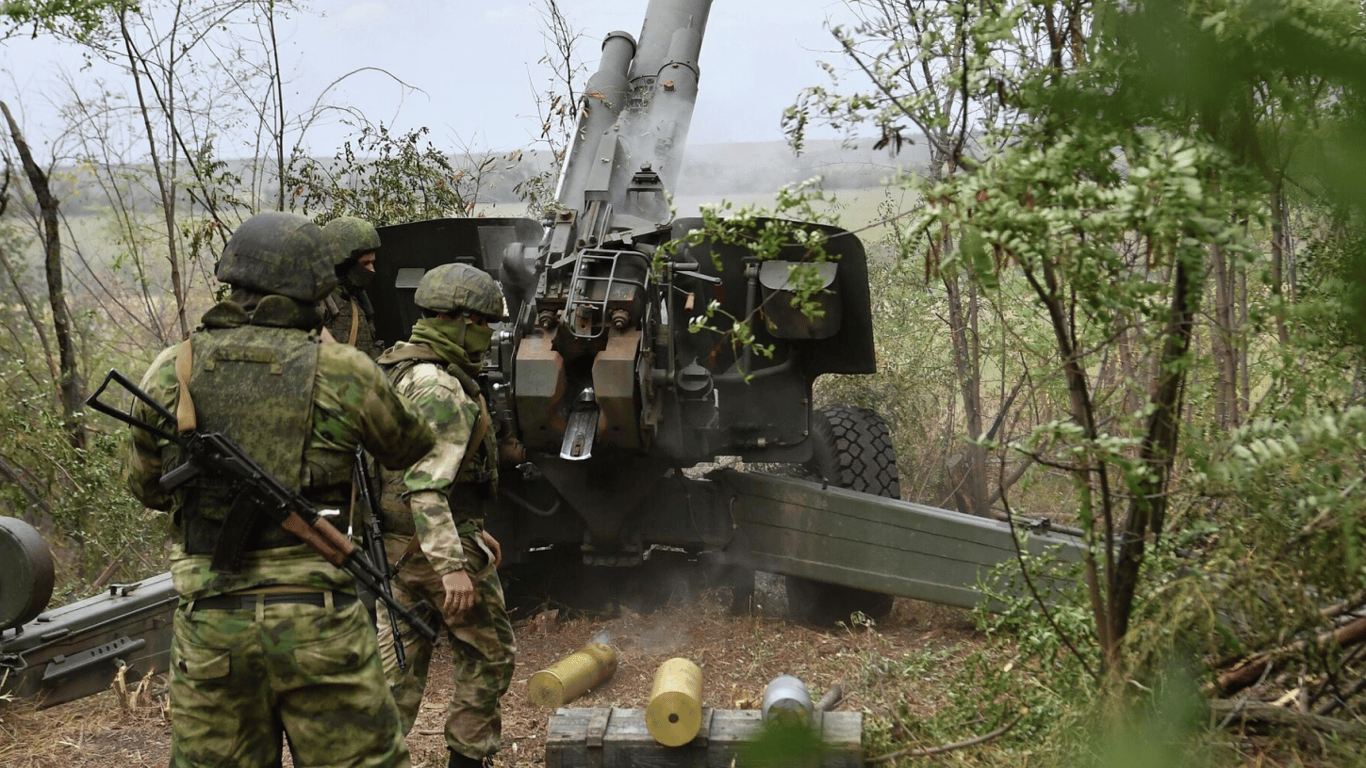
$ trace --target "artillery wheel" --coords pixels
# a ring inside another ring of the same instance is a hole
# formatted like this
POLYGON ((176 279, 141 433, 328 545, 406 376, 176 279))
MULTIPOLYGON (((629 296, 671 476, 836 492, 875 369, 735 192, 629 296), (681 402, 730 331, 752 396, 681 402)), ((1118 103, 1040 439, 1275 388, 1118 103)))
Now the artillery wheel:
MULTIPOLYGON (((814 412, 812 419, 814 454, 806 469, 838 487, 900 499, 899 479, 891 436, 885 421, 870 409, 837 404, 814 412)), ((785 581, 789 613, 796 620, 825 627, 850 618, 857 611, 874 620, 884 618, 891 610, 894 598, 888 595, 796 577, 788 576, 785 581)))

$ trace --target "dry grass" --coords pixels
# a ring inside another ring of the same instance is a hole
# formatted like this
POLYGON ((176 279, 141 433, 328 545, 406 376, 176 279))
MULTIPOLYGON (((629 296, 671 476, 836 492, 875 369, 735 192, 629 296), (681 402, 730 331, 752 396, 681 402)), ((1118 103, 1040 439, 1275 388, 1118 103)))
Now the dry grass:
MULTIPOLYGON (((915 712, 930 714, 943 704, 943 690, 930 679, 915 681, 893 679, 884 673, 928 652, 937 656, 934 678, 943 678, 955 663, 980 643, 966 612, 908 600, 898 600, 891 614, 874 628, 817 630, 781 619, 781 596, 761 591, 770 601, 752 616, 732 617, 721 608, 721 599, 707 599, 696 605, 675 605, 645 616, 625 610, 613 617, 538 616, 518 623, 519 658, 512 688, 504 700, 504 747, 494 765, 504 768, 542 765, 549 711, 529 705, 525 696, 527 680, 535 671, 605 634, 620 652, 619 670, 607 683, 569 706, 644 707, 657 664, 672 656, 687 656, 703 668, 705 704, 729 708, 757 708, 766 682, 782 672, 799 676, 817 697, 833 683, 842 680, 845 697, 839 709, 890 716, 904 699, 915 712), (920 681, 913 691, 903 687, 920 681)), ((35 711, 30 704, 14 704, 0 710, 0 765, 12 768, 108 768, 112 766, 165 766, 169 751, 169 726, 161 708, 164 697, 155 683, 117 686, 115 690, 47 710, 35 711)), ((409 741, 414 768, 444 766, 447 758, 441 731, 449 688, 449 653, 443 645, 434 661, 431 685, 409 741)))

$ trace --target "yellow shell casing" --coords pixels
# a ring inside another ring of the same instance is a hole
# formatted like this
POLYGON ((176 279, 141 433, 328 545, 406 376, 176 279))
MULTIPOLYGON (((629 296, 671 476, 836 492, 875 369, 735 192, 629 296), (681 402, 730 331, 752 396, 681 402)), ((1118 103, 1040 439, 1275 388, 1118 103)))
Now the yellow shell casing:
POLYGON ((549 667, 534 673, 528 682, 527 698, 532 704, 545 707, 559 707, 577 698, 612 676, 617 668, 618 656, 616 649, 603 643, 591 643, 581 649, 557 661, 549 667))
POLYGON ((702 718, 702 677, 700 668, 690 660, 681 657, 667 660, 657 669, 646 713, 646 725, 652 737, 661 744, 667 746, 680 746, 692 741, 700 729, 702 718))

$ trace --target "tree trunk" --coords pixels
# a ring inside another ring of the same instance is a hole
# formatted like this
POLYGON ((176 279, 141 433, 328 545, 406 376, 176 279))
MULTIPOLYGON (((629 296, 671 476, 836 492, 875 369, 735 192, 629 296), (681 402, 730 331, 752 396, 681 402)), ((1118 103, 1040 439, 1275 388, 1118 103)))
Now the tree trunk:
POLYGON ((1221 428, 1231 428, 1239 423, 1238 360, 1235 338, 1235 279, 1223 249, 1217 245, 1210 248, 1213 279, 1215 284, 1214 331, 1212 338, 1217 371, 1216 386, 1216 419, 1221 428))
MULTIPOLYGON (((175 222, 175 184, 174 174, 164 174, 150 117, 149 107, 144 96, 142 78, 144 71, 151 78, 145 62, 136 51, 128 31, 124 9, 120 11, 120 26, 138 99, 139 108, 146 132, 150 159, 157 181, 166 229, 169 266, 173 292, 182 339, 188 338, 190 329, 187 312, 187 301, 177 244, 177 230, 175 222)), ((168 106, 166 110, 166 120, 174 126, 174 114, 168 106)))
POLYGON ((79 375, 64 290, 57 200, 51 191, 47 176, 35 161, 19 127, 5 104, 0 101, 0 108, 3 112, 41 212, 44 246, 44 261, 55 339, 58 349, 60 374, 56 383, 68 439, 74 447, 82 449, 87 445, 79 417, 84 405, 82 394, 83 387, 79 375))
MULTIPOLYGON (((1284 299, 1285 272, 1288 236, 1289 237, 1285 197, 1282 184, 1278 182, 1272 193, 1272 228, 1271 247, 1272 259, 1271 292, 1276 299, 1284 299)), ((1287 345, 1289 340, 1284 311, 1278 309, 1275 316, 1278 340, 1283 345, 1287 345)))
MULTIPOLYGON (((1114 535, 1113 501, 1106 464, 1090 454, 1072 469, 1073 481, 1081 497, 1080 514, 1088 534, 1088 547, 1083 556, 1087 586, 1104 665, 1108 670, 1117 664, 1122 631, 1116 617, 1117 612, 1113 587, 1115 568, 1113 548, 1101 542, 1110 542, 1114 535), (1097 564, 1096 551, 1102 554, 1102 562, 1097 564), (1099 534, 1095 532, 1098 521, 1100 529, 1099 534), (1102 591, 1102 583, 1109 588, 1102 591)), ((1092 445, 1098 436, 1095 409, 1088 384, 1084 351, 1076 345, 1075 331, 1064 303, 1056 273, 1046 260, 1038 267, 1043 279, 1027 266, 1024 275, 1047 311, 1068 386, 1071 417, 1082 429, 1086 440, 1092 445)))
POLYGON ((1138 456, 1151 470, 1136 486, 1131 500, 1111 588, 1115 606, 1116 640, 1123 637, 1126 631, 1149 536, 1156 542, 1162 532, 1167 504, 1168 483, 1180 434, 1181 412, 1188 365, 1186 360, 1190 347, 1192 332, 1203 286, 1203 265, 1190 263, 1196 256, 1178 256, 1173 272, 1173 283, 1170 313, 1164 333, 1163 348, 1154 368, 1155 381, 1152 390, 1152 409, 1138 456))
MULTIPOLYGON (((958 276, 944 275, 943 280, 946 291, 955 370, 965 411, 966 434, 969 439, 975 441, 982 436, 982 420, 980 386, 980 372, 976 351, 976 314, 977 307, 975 291, 970 293, 968 305, 965 309, 958 276)), ((956 481, 959 511, 972 515, 987 516, 985 451, 977 444, 964 445, 963 459, 952 467, 951 478, 956 481)))

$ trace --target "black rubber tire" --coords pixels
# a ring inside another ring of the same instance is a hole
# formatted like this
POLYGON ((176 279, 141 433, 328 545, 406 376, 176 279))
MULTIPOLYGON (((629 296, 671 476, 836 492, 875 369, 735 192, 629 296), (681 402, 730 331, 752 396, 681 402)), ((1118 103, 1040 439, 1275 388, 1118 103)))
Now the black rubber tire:
MULTIPOLYGON (((814 456, 805 469, 812 474, 840 487, 891 498, 900 498, 899 477, 890 432, 885 421, 870 409, 836 404, 813 413, 814 456)), ((855 611, 874 620, 881 620, 890 612, 895 598, 888 595, 789 576, 785 579, 789 614, 796 620, 818 626, 830 626, 839 622, 848 622, 855 611)))

